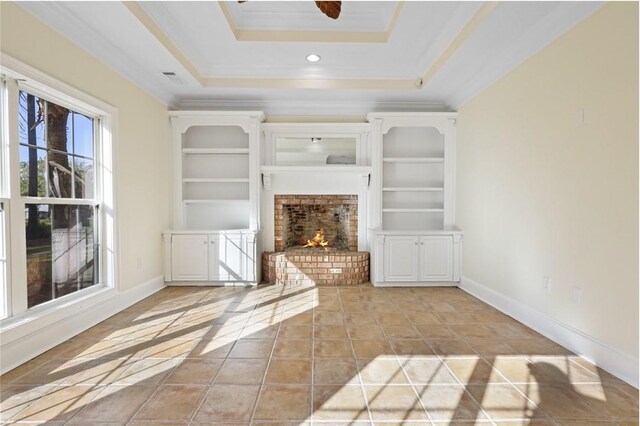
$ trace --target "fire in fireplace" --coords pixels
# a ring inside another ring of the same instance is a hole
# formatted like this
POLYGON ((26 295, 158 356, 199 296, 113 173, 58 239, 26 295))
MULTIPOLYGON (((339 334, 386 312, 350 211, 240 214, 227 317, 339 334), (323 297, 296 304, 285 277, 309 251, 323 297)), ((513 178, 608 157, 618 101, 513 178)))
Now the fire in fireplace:
POLYGON ((316 230, 316 233, 313 239, 309 240, 307 240, 307 244, 303 246, 303 248, 310 247, 321 247, 326 251, 328 251, 327 246, 329 245, 329 241, 325 240, 324 229, 320 228, 316 230))

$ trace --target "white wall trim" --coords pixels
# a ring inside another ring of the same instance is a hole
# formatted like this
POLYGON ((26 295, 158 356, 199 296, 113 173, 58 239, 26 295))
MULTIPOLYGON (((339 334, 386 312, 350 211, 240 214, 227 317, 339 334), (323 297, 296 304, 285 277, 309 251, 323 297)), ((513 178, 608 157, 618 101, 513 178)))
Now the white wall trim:
POLYGON ((3 338, 0 344, 0 374, 3 374, 69 339, 164 288, 165 284, 161 275, 147 281, 127 291, 119 292, 113 289, 109 289, 102 293, 102 297, 94 297, 83 303, 77 303, 69 307, 64 316, 47 321, 45 325, 23 335, 12 338, 3 338))
POLYGON ((601 368, 637 388, 639 384, 639 360, 614 348, 599 340, 581 331, 550 317, 543 313, 477 282, 463 276, 459 288, 519 321, 548 338, 592 362, 601 368))

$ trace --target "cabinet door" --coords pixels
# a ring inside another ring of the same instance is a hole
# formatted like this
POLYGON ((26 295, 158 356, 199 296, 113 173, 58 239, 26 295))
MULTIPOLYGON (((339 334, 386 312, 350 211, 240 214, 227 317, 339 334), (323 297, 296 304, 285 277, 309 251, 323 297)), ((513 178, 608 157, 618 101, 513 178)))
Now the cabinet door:
POLYGON ((453 251, 453 236, 427 236, 420 238, 420 281, 451 281, 453 278, 453 263, 452 259, 453 251))
POLYGON ((414 236, 386 236, 384 243, 384 275, 385 281, 417 281, 418 277, 418 238, 414 236))
POLYGON ((207 235, 173 235, 171 246, 172 281, 206 281, 208 277, 208 239, 207 235))
POLYGON ((242 248, 242 236, 238 234, 230 235, 214 235, 210 236, 210 251, 211 253, 209 263, 209 279, 212 281, 243 281, 243 261, 244 251, 242 248))
POLYGON ((256 282, 256 240, 255 235, 251 234, 243 235, 244 257, 243 255, 244 265, 244 280, 251 282, 256 282))

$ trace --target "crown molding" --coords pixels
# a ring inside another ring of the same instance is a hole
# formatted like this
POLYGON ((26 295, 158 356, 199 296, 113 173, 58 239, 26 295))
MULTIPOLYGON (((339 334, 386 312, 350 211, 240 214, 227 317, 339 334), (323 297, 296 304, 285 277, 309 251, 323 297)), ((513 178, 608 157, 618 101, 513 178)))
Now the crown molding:
POLYGON ((323 101, 301 100, 263 100, 205 99, 185 99, 178 103, 180 110, 261 110, 268 114, 275 115, 307 115, 311 116, 324 115, 344 115, 363 116, 373 111, 409 112, 422 111, 449 111, 448 106, 441 102, 433 101, 411 101, 407 102, 389 101, 323 101))
POLYGON ((120 48, 111 42, 85 21, 77 16, 64 2, 19 2, 15 3, 28 13, 33 16, 102 63, 110 69, 115 71, 122 77, 131 82, 151 96, 167 106, 177 100, 151 78, 148 73, 133 57, 128 55, 120 48))
POLYGON ((540 22, 516 40, 506 49, 481 68, 475 70, 473 79, 460 86, 459 90, 447 98, 447 102, 453 108, 458 109, 478 94, 488 88, 558 38, 573 28, 582 21, 599 9, 606 3, 601 1, 594 2, 560 2, 553 12, 548 15, 547 19, 540 22))

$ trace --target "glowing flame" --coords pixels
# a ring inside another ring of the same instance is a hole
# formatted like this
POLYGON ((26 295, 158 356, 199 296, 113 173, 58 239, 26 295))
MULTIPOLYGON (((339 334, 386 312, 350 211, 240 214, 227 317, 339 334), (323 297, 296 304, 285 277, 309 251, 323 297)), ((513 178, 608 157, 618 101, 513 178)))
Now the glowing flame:
POLYGON ((316 233, 313 239, 309 240, 307 240, 307 244, 302 247, 322 247, 327 251, 328 251, 327 247, 329 243, 329 241, 325 239, 324 234, 324 230, 325 229, 321 228, 316 230, 316 233))

